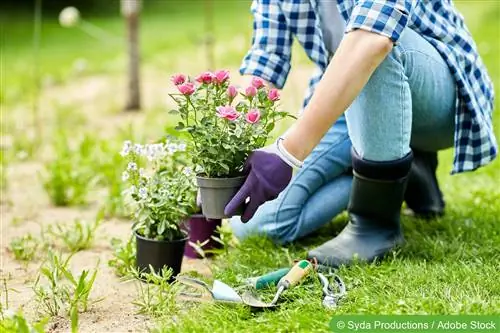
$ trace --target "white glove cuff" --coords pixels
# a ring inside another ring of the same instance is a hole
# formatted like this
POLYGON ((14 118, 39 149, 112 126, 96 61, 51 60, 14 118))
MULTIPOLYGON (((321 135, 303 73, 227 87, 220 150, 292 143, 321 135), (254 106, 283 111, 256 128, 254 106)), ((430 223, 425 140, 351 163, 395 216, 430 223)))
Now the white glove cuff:
POLYGON ((303 164, 303 162, 294 157, 292 154, 287 151, 283 145, 283 141, 284 139, 283 137, 279 137, 276 142, 276 149, 278 154, 283 161, 293 168, 301 168, 303 164))

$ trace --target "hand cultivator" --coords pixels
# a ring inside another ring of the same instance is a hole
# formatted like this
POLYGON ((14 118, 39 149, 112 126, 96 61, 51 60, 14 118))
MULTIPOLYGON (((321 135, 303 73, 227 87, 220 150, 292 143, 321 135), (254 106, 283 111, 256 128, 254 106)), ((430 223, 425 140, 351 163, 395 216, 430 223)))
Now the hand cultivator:
MULTIPOLYGON (((279 305, 278 301, 281 295, 287 290, 301 283, 309 274, 315 270, 316 266, 308 260, 300 260, 291 268, 284 268, 259 276, 246 279, 243 285, 234 289, 221 281, 215 280, 212 289, 204 282, 196 279, 178 275, 177 280, 185 286, 198 289, 198 293, 184 291, 180 293, 181 299, 202 302, 213 302, 235 304, 243 304, 255 309, 274 308, 279 305), (274 287, 277 286, 277 291, 274 297, 270 303, 263 302, 257 294, 258 290, 274 287), (240 296, 237 290, 245 289, 240 296)), ((346 292, 345 286, 341 278, 337 275, 318 272, 316 274, 322 285, 323 297, 322 303, 325 308, 330 309, 335 308, 341 298, 345 296, 346 292), (332 276, 333 283, 329 281, 332 276)))

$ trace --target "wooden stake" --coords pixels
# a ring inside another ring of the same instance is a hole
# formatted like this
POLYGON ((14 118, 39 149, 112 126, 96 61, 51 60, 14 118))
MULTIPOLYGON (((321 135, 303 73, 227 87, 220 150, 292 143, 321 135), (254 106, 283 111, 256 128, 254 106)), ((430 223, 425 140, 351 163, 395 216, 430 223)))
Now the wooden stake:
POLYGON ((140 75, 139 70, 140 64, 139 41, 139 24, 140 0, 121 0, 121 8, 122 14, 126 19, 127 41, 128 65, 128 82, 125 109, 127 111, 137 111, 141 109, 140 88, 140 75))

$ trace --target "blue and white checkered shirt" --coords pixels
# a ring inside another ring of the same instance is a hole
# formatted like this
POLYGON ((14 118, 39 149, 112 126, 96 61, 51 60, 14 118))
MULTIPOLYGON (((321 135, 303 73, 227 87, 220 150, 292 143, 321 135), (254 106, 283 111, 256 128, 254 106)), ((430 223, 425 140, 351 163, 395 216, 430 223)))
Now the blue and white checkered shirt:
MULTIPOLYGON (((497 156, 497 145, 492 126, 492 117, 494 92, 492 83, 462 16, 453 5, 451 0, 431 0, 421 1, 399 0, 337 0, 339 9, 346 23, 346 32, 361 29, 384 35, 397 42, 405 28, 411 28, 422 36, 435 47, 448 64, 456 80, 458 90, 454 146, 455 150, 453 173, 474 170, 492 161, 497 156)), ((279 88, 283 87, 291 67, 290 63, 292 43, 294 36, 305 50, 308 56, 318 67, 317 74, 312 77, 304 106, 309 101, 315 86, 321 78, 328 64, 330 55, 325 46, 323 39, 317 0, 254 0, 252 6, 254 17, 253 45, 244 59, 240 70, 241 74, 255 75, 271 82, 279 88)))

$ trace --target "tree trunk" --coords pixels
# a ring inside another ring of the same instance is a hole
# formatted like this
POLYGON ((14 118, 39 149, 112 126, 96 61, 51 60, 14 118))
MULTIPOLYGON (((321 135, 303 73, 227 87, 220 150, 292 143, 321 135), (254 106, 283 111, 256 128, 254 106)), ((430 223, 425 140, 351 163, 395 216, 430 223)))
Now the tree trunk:
POLYGON ((136 111, 140 110, 140 76, 139 69, 140 65, 139 42, 139 0, 121 0, 124 2, 129 2, 129 8, 133 8, 137 10, 131 10, 126 13, 127 34, 128 62, 128 85, 126 99, 125 111, 136 111))

